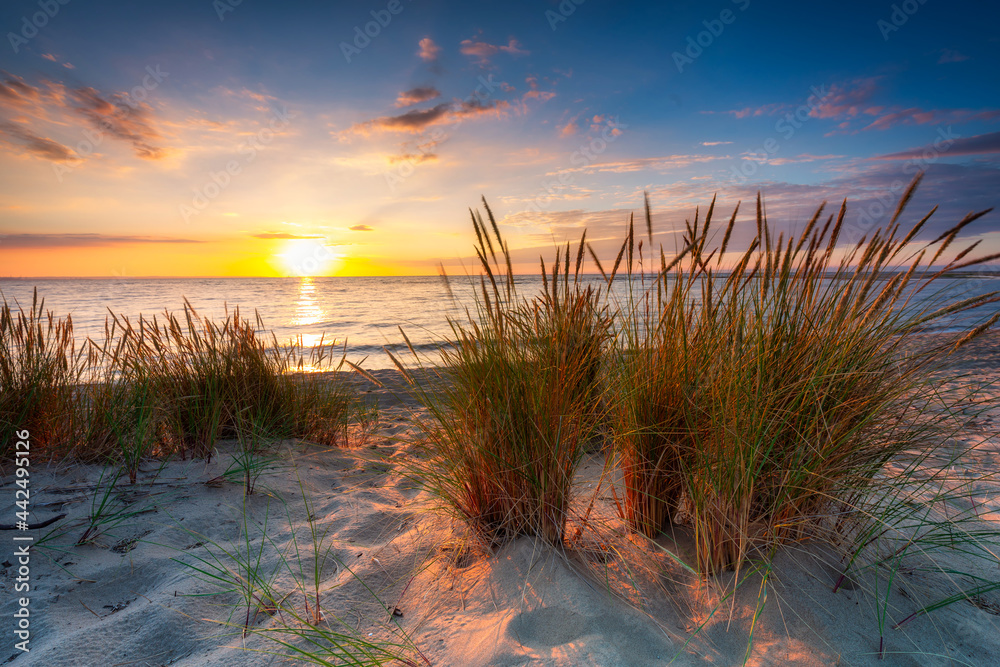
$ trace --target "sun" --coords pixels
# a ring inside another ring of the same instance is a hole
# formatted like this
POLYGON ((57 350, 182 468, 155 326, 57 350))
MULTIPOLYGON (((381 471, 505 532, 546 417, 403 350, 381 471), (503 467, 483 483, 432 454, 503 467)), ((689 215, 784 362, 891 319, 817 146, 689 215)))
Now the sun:
POLYGON ((330 247, 324 244, 323 239, 294 239, 285 241, 279 253, 275 253, 276 258, 290 276, 314 276, 331 275, 341 268, 344 263, 343 255, 332 253, 330 247))

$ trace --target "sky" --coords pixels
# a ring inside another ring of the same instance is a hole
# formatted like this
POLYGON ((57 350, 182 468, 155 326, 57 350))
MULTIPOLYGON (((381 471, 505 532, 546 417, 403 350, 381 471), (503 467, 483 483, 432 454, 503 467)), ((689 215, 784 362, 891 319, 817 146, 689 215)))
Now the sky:
MULTIPOLYGON (((817 3, 750 0, 638 3, 597 0, 488 1, 378 0, 351 2, 4 0, 0 16, 0 276, 257 276, 430 274, 469 263, 474 237, 468 211, 488 200, 522 269, 530 272, 558 244, 578 240, 584 229, 599 254, 614 256, 631 212, 642 212, 643 192, 649 192, 658 245, 673 248, 680 228, 717 195, 717 211, 727 218, 742 201, 733 247, 752 236, 754 201, 759 192, 774 228, 800 230, 823 201, 833 210, 849 199, 844 239, 852 243, 888 222, 904 188, 920 170, 926 176, 903 221, 914 222, 939 205, 921 236, 929 240, 970 212, 1000 205, 1000 6, 994 3, 929 0, 817 3)), ((963 242, 981 241, 981 254, 1000 252, 1000 214, 994 211, 963 230, 963 242)))

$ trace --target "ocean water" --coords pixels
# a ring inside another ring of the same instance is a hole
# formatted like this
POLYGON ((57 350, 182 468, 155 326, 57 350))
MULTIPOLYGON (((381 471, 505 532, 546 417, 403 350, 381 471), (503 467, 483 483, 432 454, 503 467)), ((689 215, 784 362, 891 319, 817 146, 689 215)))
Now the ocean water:
MULTIPOLYGON (((71 314, 78 342, 89 336, 103 341, 104 324, 109 310, 132 319, 182 310, 186 298, 201 316, 223 319, 227 311, 239 306, 242 317, 252 318, 255 310, 281 343, 300 337, 307 346, 317 343, 322 337, 326 343, 346 344, 346 358, 368 369, 392 368, 386 347, 408 364, 413 360, 399 331, 401 327, 427 363, 437 361, 437 349, 450 333, 448 318, 464 319, 464 307, 473 304, 473 283, 465 276, 451 278, 452 298, 440 277, 206 278, 118 278, 0 279, 0 291, 7 302, 30 306, 34 287, 47 308, 59 317, 71 314)), ((1000 276, 944 278, 908 307, 922 308, 926 299, 943 299, 951 302, 1000 289, 1000 276)), ((949 317, 937 323, 930 331, 959 330, 998 311, 996 303, 960 317, 949 317)), ((519 293, 526 296, 541 290, 541 279, 535 275, 517 278, 519 293)), ((624 283, 616 281, 613 299, 624 295, 624 283)), ((596 285, 604 284, 599 276, 585 279, 596 285)))

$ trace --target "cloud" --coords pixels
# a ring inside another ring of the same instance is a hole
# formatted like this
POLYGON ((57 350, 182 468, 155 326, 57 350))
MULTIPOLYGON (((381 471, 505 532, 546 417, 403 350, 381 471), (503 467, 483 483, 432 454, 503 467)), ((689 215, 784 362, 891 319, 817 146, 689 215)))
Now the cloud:
POLYGON ((509 108, 509 103, 502 100, 483 102, 476 98, 470 100, 441 103, 426 110, 412 110, 396 116, 385 116, 354 125, 350 131, 354 133, 366 135, 377 132, 392 132, 419 133, 429 126, 455 123, 470 118, 486 115, 504 116, 509 108))
POLYGON ((758 162, 764 162, 769 165, 774 166, 778 166, 797 163, 843 158, 846 156, 831 154, 823 155, 801 154, 797 156, 784 158, 775 158, 769 157, 766 153, 760 154, 747 153, 747 157, 758 162))
POLYGON ((810 116, 816 118, 851 118, 880 109, 880 107, 872 107, 871 101, 881 89, 880 81, 882 77, 869 77, 857 79, 845 84, 832 84, 828 92, 810 112, 810 116))
POLYGON ((565 138, 576 135, 579 131, 580 127, 577 121, 583 112, 580 112, 568 120, 562 127, 558 127, 560 137, 565 138))
POLYGON ((50 61, 55 62, 56 62, 57 59, 55 55, 48 53, 50 54, 42 54, 41 57, 50 61))
POLYGON ((594 173, 594 172, 623 173, 643 171, 647 170, 662 171, 718 160, 730 160, 731 156, 689 155, 669 155, 671 156, 656 157, 600 163, 561 170, 555 173, 585 172, 594 173))
MULTIPOLYGON (((880 77, 870 77, 852 81, 847 83, 831 84, 821 99, 816 99, 814 94, 807 99, 812 104, 810 116, 816 118, 852 118, 871 108, 869 101, 880 90, 879 83, 880 77)), ((782 103, 765 104, 757 107, 749 107, 721 112, 706 111, 701 113, 713 114, 718 113, 726 113, 738 119, 773 115, 796 110, 801 104, 782 103)))
POLYGON ((516 39, 510 38, 507 45, 495 45, 480 41, 476 41, 468 39, 464 40, 460 43, 460 51, 462 54, 476 58, 480 65, 488 65, 491 58, 499 52, 504 52, 514 56, 529 55, 529 51, 523 49, 516 39))
POLYGON ((374 231, 373 227, 363 224, 357 224, 348 228, 352 231, 356 231, 365 232, 374 231))
POLYGON ((281 232, 263 232, 265 233, 251 234, 252 238, 269 240, 273 239, 294 240, 309 240, 325 238, 320 235, 299 235, 281 232))
MULTIPOLYGON (((847 199, 844 243, 854 243, 861 237, 888 223, 903 191, 916 173, 897 162, 869 162, 856 172, 814 184, 767 181, 735 185, 727 180, 711 183, 683 181, 649 190, 655 213, 657 202, 669 209, 692 215, 694 203, 707 204, 713 192, 719 192, 719 206, 730 207, 738 200, 743 201, 732 248, 744 247, 755 231, 752 206, 758 192, 763 196, 768 218, 775 225, 774 232, 801 229, 822 201, 829 202, 823 218, 836 211, 843 199, 847 199)), ((917 236, 917 240, 930 241, 959 221, 968 211, 979 211, 999 205, 996 183, 1000 181, 1000 171, 995 163, 961 165, 938 162, 925 164, 925 177, 902 217, 901 226, 907 229, 935 206, 940 207, 917 236)), ((989 229, 996 229, 998 214, 994 212, 965 231, 962 238, 972 238, 989 229)), ((639 190, 634 197, 642 198, 639 190)))
POLYGON ((437 89, 431 86, 416 87, 406 91, 399 93, 396 102, 396 107, 404 107, 413 105, 422 102, 438 98, 442 94, 437 89))
POLYGON ((145 159, 158 159, 164 156, 165 151, 154 143, 160 137, 150 124, 151 111, 149 106, 132 100, 125 94, 115 94, 104 96, 92 87, 74 89, 70 95, 78 112, 86 118, 97 128, 117 138, 131 143, 133 150, 138 157, 145 159))
POLYGON ((0 248, 22 248, 93 247, 138 244, 179 244, 202 243, 205 241, 181 238, 123 235, 111 235, 95 233, 63 234, 40 234, 22 233, 8 235, 3 238, 0 248))
POLYGON ((0 104, 7 106, 26 107, 33 104, 37 104, 42 99, 42 91, 38 88, 25 83, 20 77, 8 74, 0 84, 0 104))
POLYGON ((731 141, 709 141, 707 142, 701 142, 701 145, 706 146, 710 146, 727 145, 735 143, 731 141))
POLYGON ((72 150, 55 141, 38 135, 23 125, 7 122, 0 122, 0 133, 6 135, 4 143, 13 148, 19 148, 28 153, 41 158, 55 162, 75 162, 81 160, 72 150))
POLYGON ((436 61, 440 54, 442 49, 430 37, 419 40, 419 49, 417 53, 421 59, 427 62, 431 62, 436 61))
POLYGON ((929 151, 935 156, 941 154, 949 156, 989 154, 1000 153, 1000 132, 996 132, 966 137, 956 138, 948 149, 940 149, 932 145, 875 157, 874 160, 899 160, 921 158, 929 151))
MULTIPOLYGON (((529 99, 537 99, 542 102, 548 101, 556 96, 556 93, 549 91, 543 91, 539 89, 538 80, 536 76, 529 76, 525 79, 530 89, 522 96, 522 103, 529 99)), ((509 90, 513 90, 512 86, 509 90)), ((505 92, 508 89, 504 88, 505 92)))
POLYGON ((55 141, 41 138, 41 132, 30 125, 45 122, 64 129, 73 125, 75 119, 82 118, 104 135, 131 143, 134 153, 143 159, 159 159, 166 151, 158 145, 160 137, 152 125, 152 109, 146 104, 135 101, 126 93, 104 94, 91 87, 68 89, 60 83, 45 80, 39 85, 31 85, 19 77, 7 74, 0 84, 0 115, 9 115, 4 128, 6 133, 13 136, 37 156, 58 161, 66 161, 65 146, 61 151, 55 141))
POLYGON ((991 122, 1000 120, 1000 109, 977 110, 965 109, 949 109, 925 110, 915 107, 903 109, 881 116, 867 126, 863 127, 861 131, 874 130, 883 130, 900 125, 914 125, 952 123, 961 123, 973 121, 980 121, 991 122))
POLYGON ((574 136, 579 132, 579 124, 576 122, 577 118, 575 116, 559 129, 559 136, 563 138, 574 136))
POLYGON ((749 117, 755 117, 765 115, 772 115, 788 108, 789 105, 781 103, 775 103, 757 107, 747 107, 737 110, 730 110, 725 112, 738 119, 749 117))
POLYGON ((415 164, 419 164, 427 162, 437 162, 439 158, 437 153, 427 152, 406 152, 397 155, 389 156, 389 163, 394 164, 402 162, 409 162, 415 164))
POLYGON ((941 51, 941 55, 938 61, 938 64, 952 63, 961 62, 969 59, 969 57, 959 52, 944 47, 941 51))
MULTIPOLYGON (((876 97, 882 91, 881 76, 857 79, 844 83, 831 84, 825 94, 819 99, 810 98, 809 117, 839 121, 835 129, 826 136, 872 130, 884 130, 901 125, 916 125, 980 121, 991 122, 1000 120, 1000 109, 929 109, 883 105, 876 102, 876 97)), ((800 106, 791 104, 778 103, 723 112, 738 118, 743 118, 792 112, 800 106)))

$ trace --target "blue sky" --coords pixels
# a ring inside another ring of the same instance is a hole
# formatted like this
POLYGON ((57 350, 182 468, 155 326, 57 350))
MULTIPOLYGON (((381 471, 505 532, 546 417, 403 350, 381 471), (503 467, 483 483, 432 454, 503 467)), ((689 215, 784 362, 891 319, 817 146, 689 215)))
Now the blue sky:
MULTIPOLYGON (((1000 204, 999 8, 971 2, 766 3, 760 0, 664 3, 560 2, 398 2, 271 3, 255 1, 114 2, 11 0, 0 9, 0 230, 0 275, 292 275, 300 273, 425 273, 469 254, 468 208, 486 195, 530 267, 540 250, 589 230, 599 248, 612 248, 630 211, 640 208, 643 190, 650 192, 662 241, 717 192, 724 213, 761 192, 774 225, 799 228, 821 201, 849 198, 850 241, 887 221, 903 187, 918 169, 928 172, 911 212, 914 220, 936 203, 941 206, 926 234, 933 235, 968 212, 1000 204)), ((967 231, 987 249, 1000 252, 1000 217, 991 213, 967 231)))

